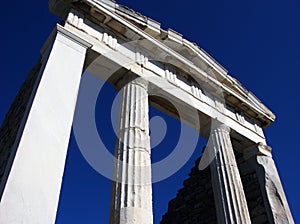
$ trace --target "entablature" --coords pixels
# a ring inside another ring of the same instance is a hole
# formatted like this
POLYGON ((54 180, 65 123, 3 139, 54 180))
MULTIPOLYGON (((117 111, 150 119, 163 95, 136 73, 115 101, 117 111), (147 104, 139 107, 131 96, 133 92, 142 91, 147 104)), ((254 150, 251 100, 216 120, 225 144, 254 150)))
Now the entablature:
POLYGON ((232 108, 227 105, 216 95, 211 92, 202 90, 192 77, 180 72, 172 65, 166 62, 149 60, 148 55, 140 49, 134 46, 119 44, 123 41, 113 37, 99 29, 93 32, 98 34, 99 39, 94 37, 92 30, 88 30, 87 34, 85 26, 90 27, 84 22, 80 25, 81 29, 75 26, 79 19, 74 16, 68 16, 73 22, 73 24, 67 22, 63 28, 93 45, 88 52, 86 64, 86 71, 102 78, 114 84, 125 74, 133 74, 147 80, 154 94, 159 96, 163 101, 152 98, 151 94, 150 100, 153 106, 191 126, 200 131, 201 136, 207 137, 209 132, 209 126, 210 118, 217 118, 232 129, 233 136, 246 144, 247 141, 240 139, 248 139, 248 142, 265 142, 264 134, 259 124, 256 125, 255 120, 247 118, 232 108), (167 101, 174 102, 184 112, 178 117, 175 111, 168 105, 167 101), (197 122, 198 118, 202 122, 197 122), (201 123, 200 128, 197 124, 201 123))
MULTIPOLYGON (((275 118, 274 114, 266 107, 250 92, 245 89, 238 81, 228 74, 228 72, 208 54, 202 49, 195 44, 190 42, 182 37, 182 35, 170 29, 166 30, 162 30, 159 23, 114 2, 109 0, 88 0, 74 1, 50 0, 49 3, 51 11, 60 16, 68 22, 80 29, 85 18, 90 27, 97 31, 100 27, 108 31, 102 36, 96 32, 89 30, 84 31, 93 33, 95 37, 116 48, 118 39, 121 45, 129 41, 140 41, 145 38, 144 44, 137 46, 143 50, 148 59, 160 57, 161 60, 174 67, 177 72, 179 67, 181 72, 175 75, 178 80, 190 76, 198 83, 202 83, 198 89, 209 90, 205 92, 216 93, 222 91, 222 96, 225 100, 225 105, 232 108, 243 116, 255 121, 258 125, 264 128, 271 124, 275 118), (75 9, 69 15, 68 13, 71 8, 75 9), (61 10, 63 6, 66 10, 61 10), (71 18, 73 13, 74 18, 71 18)), ((192 92, 197 95, 197 86, 193 85, 192 92)), ((174 74, 167 76, 171 79, 174 78, 174 74)), ((85 29, 92 29, 86 26, 85 29)))

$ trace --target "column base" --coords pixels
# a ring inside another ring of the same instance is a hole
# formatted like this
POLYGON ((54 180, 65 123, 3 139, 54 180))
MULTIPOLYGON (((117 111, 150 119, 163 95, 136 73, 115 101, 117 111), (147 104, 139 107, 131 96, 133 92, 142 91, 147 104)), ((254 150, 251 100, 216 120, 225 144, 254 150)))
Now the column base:
POLYGON ((153 224, 152 215, 152 213, 145 209, 134 207, 128 207, 124 208, 121 208, 120 213, 120 220, 119 224, 153 224))

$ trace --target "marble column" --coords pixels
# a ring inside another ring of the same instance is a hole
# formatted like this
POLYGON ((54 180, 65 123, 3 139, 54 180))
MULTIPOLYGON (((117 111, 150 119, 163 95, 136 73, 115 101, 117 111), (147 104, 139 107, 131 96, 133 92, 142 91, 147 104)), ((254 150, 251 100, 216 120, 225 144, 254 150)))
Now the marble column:
POLYGON ((245 160, 255 169, 260 186, 261 192, 263 198, 266 211, 268 218, 269 223, 284 224, 286 223, 293 224, 294 222, 283 188, 271 153, 271 147, 265 145, 261 143, 252 146, 245 150, 244 155, 245 160))
POLYGON ((230 137, 230 128, 214 120, 212 122, 212 128, 208 145, 214 154, 215 158, 210 166, 212 178, 212 183, 216 207, 218 223, 237 223, 244 224, 251 223, 247 204, 241 180, 236 162, 230 137))
POLYGON ((79 86, 87 50, 91 45, 59 25, 57 25, 42 51, 42 65, 30 99, 31 103, 27 105, 25 114, 18 132, 17 139, 12 147, 15 152, 14 158, 10 158, 11 166, 6 170, 7 180, 3 192, 0 205, 0 223, 10 224, 23 223, 36 223, 51 224, 55 223, 56 214, 69 141, 71 129, 76 103, 79 86))
POLYGON ((111 205, 110 224, 153 224, 152 203, 151 163, 150 156, 150 141, 149 132, 148 103, 147 83, 141 79, 137 78, 127 83, 121 90, 121 97, 119 119, 119 124, 118 137, 115 150, 115 156, 114 179, 112 193, 111 205))

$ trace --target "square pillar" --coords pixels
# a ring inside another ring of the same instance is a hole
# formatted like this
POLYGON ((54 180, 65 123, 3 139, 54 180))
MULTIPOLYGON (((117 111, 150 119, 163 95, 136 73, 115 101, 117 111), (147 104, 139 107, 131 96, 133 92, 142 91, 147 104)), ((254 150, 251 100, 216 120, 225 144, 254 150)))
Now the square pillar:
POLYGON ((256 172, 262 195, 269 223, 284 224, 286 223, 293 224, 294 222, 283 188, 271 153, 272 148, 262 143, 258 143, 246 149, 244 153, 244 158, 252 167, 256 172))
POLYGON ((31 97, 31 102, 27 104, 26 112, 22 120, 13 148, 14 152, 6 169, 5 174, 5 180, 2 181, 2 187, 3 191, 0 206, 0 223, 11 224, 21 223, 40 224, 51 224, 55 223, 56 214, 59 198, 69 140, 73 118, 82 71, 86 55, 86 51, 91 45, 68 31, 58 24, 43 50, 43 63, 39 72, 31 97))

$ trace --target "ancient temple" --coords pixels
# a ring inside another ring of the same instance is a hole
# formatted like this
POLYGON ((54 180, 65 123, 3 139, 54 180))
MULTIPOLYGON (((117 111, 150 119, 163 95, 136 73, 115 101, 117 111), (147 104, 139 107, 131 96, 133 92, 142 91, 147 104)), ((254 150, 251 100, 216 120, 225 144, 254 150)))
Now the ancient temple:
POLYGON ((208 144, 176 197, 170 201, 168 210, 162 219, 161 224, 192 223, 294 223, 272 156, 271 149, 267 144, 263 130, 274 122, 275 116, 259 99, 228 74, 227 70, 196 44, 187 40, 179 33, 171 29, 163 30, 159 23, 113 1, 107 0, 49 0, 50 11, 62 19, 62 23, 56 25, 41 51, 41 56, 37 64, 31 71, 8 112, 0 131, 0 197, 0 223, 10 224, 17 223, 54 223, 56 214, 71 129, 82 73, 86 70, 114 85, 121 94, 117 145, 116 143, 110 220, 111 224, 153 224, 151 165, 151 154, 148 113, 149 104, 198 130, 200 135, 208 140, 208 144))

